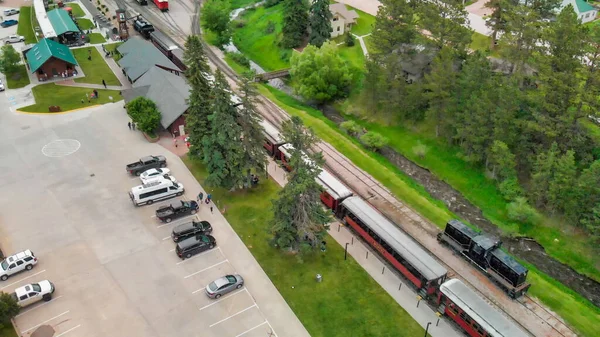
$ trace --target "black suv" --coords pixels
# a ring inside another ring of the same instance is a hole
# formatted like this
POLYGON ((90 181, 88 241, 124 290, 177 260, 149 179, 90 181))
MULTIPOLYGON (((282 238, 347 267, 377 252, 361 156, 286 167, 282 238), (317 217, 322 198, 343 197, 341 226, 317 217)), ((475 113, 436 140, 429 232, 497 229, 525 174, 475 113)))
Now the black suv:
POLYGON ((193 221, 176 226, 173 230, 171 236, 174 242, 179 242, 184 240, 190 237, 198 235, 206 235, 212 233, 212 227, 210 223, 206 221, 202 221, 198 222, 193 221))
POLYGON ((168 223, 177 218, 189 215, 194 214, 198 211, 199 207, 196 201, 185 201, 179 200, 174 202, 169 205, 162 206, 156 210, 156 217, 162 221, 168 223))
POLYGON ((216 244, 216 241, 214 237, 210 235, 198 235, 186 239, 178 243, 176 247, 176 254, 182 259, 190 258, 192 256, 213 248, 216 244))

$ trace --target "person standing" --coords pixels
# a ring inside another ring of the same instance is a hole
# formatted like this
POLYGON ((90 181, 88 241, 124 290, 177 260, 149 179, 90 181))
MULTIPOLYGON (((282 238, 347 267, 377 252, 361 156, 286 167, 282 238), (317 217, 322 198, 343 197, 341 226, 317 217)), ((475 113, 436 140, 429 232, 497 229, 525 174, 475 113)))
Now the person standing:
POLYGON ((104 86, 106 90, 107 88, 107 87, 106 83, 104 79, 102 79, 102 83, 104 86))
POLYGON ((211 202, 212 198, 212 195, 209 193, 208 193, 206 198, 206 202, 207 204, 211 202))
POLYGON ((211 215, 213 212, 213 206, 210 206, 211 215))
POLYGON ((199 202, 200 205, 202 203, 204 195, 202 192, 200 192, 197 197, 197 201, 199 202))
POLYGON ((128 122, 129 131, 130 130, 132 130, 132 126, 131 122, 128 122))
POLYGON ((134 122, 132 122, 132 128, 135 132, 136 128, 136 123, 134 122))

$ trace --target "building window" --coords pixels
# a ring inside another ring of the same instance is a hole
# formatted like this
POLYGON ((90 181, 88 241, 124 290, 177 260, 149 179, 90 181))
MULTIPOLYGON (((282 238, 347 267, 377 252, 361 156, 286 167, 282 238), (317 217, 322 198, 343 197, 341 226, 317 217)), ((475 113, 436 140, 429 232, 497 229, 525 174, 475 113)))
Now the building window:
POLYGON ((333 20, 334 22, 339 20, 339 19, 337 16, 333 18, 333 20))
POLYGON ((590 14, 591 13, 587 13, 585 16, 585 18, 589 18, 590 14))
POLYGON ((340 26, 338 26, 337 29, 338 33, 340 30, 340 26))

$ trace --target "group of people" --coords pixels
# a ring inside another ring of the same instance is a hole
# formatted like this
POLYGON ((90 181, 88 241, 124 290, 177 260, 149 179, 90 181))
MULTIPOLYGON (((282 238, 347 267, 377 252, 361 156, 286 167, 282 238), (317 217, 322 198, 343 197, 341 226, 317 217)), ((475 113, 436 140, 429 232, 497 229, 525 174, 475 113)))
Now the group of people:
POLYGON ((72 76, 77 76, 78 73, 77 73, 76 69, 73 69, 72 74, 69 74, 69 72, 65 70, 65 71, 60 73, 59 75, 63 78, 66 78, 72 76))
POLYGON ((128 126, 130 130, 135 130, 136 128, 137 123, 132 122, 128 122, 128 126))
MULTIPOLYGON (((204 200, 206 204, 210 204, 210 203, 212 200, 212 196, 209 192, 208 194, 207 192, 206 199, 204 199, 204 193, 202 192, 200 192, 197 197, 197 201, 200 206, 204 200)), ((210 210, 212 214, 213 212, 213 207, 211 203, 210 210)))

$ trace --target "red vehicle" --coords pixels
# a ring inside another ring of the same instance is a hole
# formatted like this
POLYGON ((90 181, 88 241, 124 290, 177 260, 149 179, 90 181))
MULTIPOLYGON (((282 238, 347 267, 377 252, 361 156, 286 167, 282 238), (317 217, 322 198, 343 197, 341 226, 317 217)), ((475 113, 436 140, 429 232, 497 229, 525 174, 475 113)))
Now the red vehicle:
POLYGON ((420 245, 360 197, 354 196, 345 199, 341 204, 340 218, 358 234, 397 270, 413 284, 423 298, 436 294, 439 287, 447 278, 448 271, 420 245))
POLYGON ((264 140, 263 146, 272 157, 279 158, 280 156, 279 147, 286 143, 277 129, 271 124, 265 120, 261 120, 260 124, 263 128, 264 140))
POLYGON ((316 180, 324 189, 320 196, 321 200, 328 208, 332 210, 337 214, 340 209, 341 204, 343 200, 349 197, 353 194, 346 186, 327 171, 323 169, 319 175, 316 180))
POLYGON ((169 9, 169 7, 168 0, 153 0, 156 6, 163 12, 168 11, 169 9))
POLYGON ((440 286, 438 297, 438 310, 459 325, 469 336, 476 337, 493 337, 498 336, 525 337, 529 336, 523 330, 507 318, 497 309, 490 304, 458 279, 451 279, 440 286))

